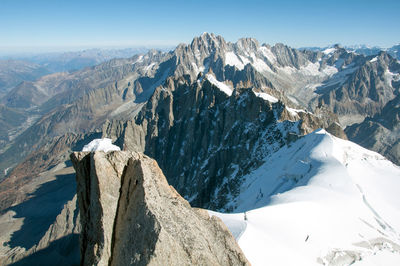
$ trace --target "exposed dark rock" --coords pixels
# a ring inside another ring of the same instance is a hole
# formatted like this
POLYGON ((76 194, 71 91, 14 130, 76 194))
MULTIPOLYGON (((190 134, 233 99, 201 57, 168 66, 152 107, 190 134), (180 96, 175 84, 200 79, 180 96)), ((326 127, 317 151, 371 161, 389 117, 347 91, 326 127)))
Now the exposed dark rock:
POLYGON ((396 164, 400 165, 400 94, 394 99, 385 105, 381 113, 378 114, 371 118, 371 117, 366 118, 362 123, 352 125, 346 128, 345 131, 351 141, 353 141, 368 149, 370 149, 380 153, 396 164))
MULTIPOLYGON (((339 121, 326 110, 320 108, 317 116, 305 111, 296 111, 289 109, 281 102, 272 103, 256 96, 252 88, 236 89, 230 97, 206 79, 201 82, 191 83, 189 79, 174 79, 170 78, 164 85, 157 88, 152 96, 134 121, 123 122, 119 121, 108 121, 103 128, 103 136, 115 139, 117 144, 125 150, 131 150, 143 152, 156 160, 165 174, 169 182, 173 186, 196 207, 227 210, 227 203, 234 201, 242 181, 241 177, 259 166, 265 156, 275 151, 292 140, 294 135, 300 136, 322 127, 326 128, 339 121)), ((332 126, 332 132, 344 137, 343 129, 332 126)))

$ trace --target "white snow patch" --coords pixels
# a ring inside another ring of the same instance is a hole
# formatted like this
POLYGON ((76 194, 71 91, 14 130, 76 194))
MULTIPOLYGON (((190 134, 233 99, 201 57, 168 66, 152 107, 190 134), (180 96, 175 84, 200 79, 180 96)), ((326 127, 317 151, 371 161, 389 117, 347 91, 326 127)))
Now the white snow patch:
POLYGON ((371 63, 374 62, 378 61, 377 60, 377 56, 370 60, 371 63))
POLYGON ((200 49, 198 49, 194 51, 194 54, 197 60, 200 61, 201 59, 201 54, 199 50, 200 49))
POLYGON ((245 65, 250 64, 259 72, 266 72, 264 71, 272 72, 272 71, 268 65, 261 59, 257 57, 254 53, 250 53, 248 58, 244 56, 240 55, 238 56, 233 52, 230 51, 225 53, 225 63, 228 65, 234 66, 240 70, 243 70, 245 65))
POLYGON ((253 62, 252 65, 258 72, 264 72, 269 71, 267 72, 272 72, 272 71, 268 65, 262 60, 256 57, 254 53, 251 53, 251 58, 253 62))
POLYGON ((229 96, 233 95, 232 94, 233 89, 229 87, 229 86, 224 83, 217 80, 214 76, 210 74, 206 74, 206 78, 214 85, 229 96))
POLYGON ((336 67, 327 65, 326 64, 325 68, 322 69, 322 73, 327 74, 325 75, 331 76, 339 71, 338 70, 336 67))
POLYGON ((394 81, 399 81, 400 79, 400 75, 399 73, 395 73, 391 72, 388 68, 385 72, 385 74, 387 78, 389 86, 391 86, 391 82, 394 81))
POLYGON ((278 102, 278 99, 275 97, 271 95, 264 92, 255 92, 253 91, 256 96, 261 98, 272 103, 274 103, 278 102))
POLYGON ((199 73, 200 72, 199 68, 196 63, 192 62, 191 64, 195 73, 199 73))
POLYGON ((301 68, 300 71, 305 74, 307 75, 316 76, 326 76, 324 75, 330 76, 338 72, 338 69, 332 66, 327 65, 322 69, 320 71, 320 62, 316 62, 314 63, 310 62, 307 66, 301 68))
POLYGON ((334 53, 336 49, 334 48, 328 48, 322 51, 322 52, 327 55, 334 53))
POLYGON ((310 63, 306 65, 307 66, 301 68, 302 72, 309 75, 316 76, 320 75, 319 66, 320 68, 320 63, 318 62, 314 63, 310 62, 310 63))
POLYGON ((249 59, 243 56, 239 55, 239 57, 243 63, 244 66, 251 63, 249 59))
POLYGON ((4 175, 5 177, 8 173, 8 172, 11 168, 12 167, 7 167, 9 168, 4 169, 4 175))
POLYGON ((131 64, 139 63, 143 61, 144 57, 143 55, 140 55, 135 62, 134 62, 131 64))
POLYGON ((225 55, 225 63, 228 65, 234 66, 240 70, 243 70, 244 66, 244 65, 239 59, 234 52, 226 52, 225 55))
POLYGON ((322 68, 320 68, 321 66, 319 61, 318 61, 314 63, 310 62, 306 65, 305 66, 301 66, 300 69, 291 66, 287 66, 278 68, 280 72, 282 72, 287 75, 295 75, 308 76, 324 78, 328 76, 331 76, 338 72, 338 70, 336 67, 327 65, 322 68))
POLYGON ((299 105, 299 103, 297 99, 293 96, 289 95, 286 96, 290 99, 289 100, 298 105, 299 105))
POLYGON ((292 108, 285 106, 286 110, 290 112, 292 114, 290 115, 297 116, 299 112, 301 112, 306 113, 306 112, 305 110, 297 109, 292 108))
POLYGON ((83 147, 82 152, 87 152, 102 151, 106 152, 113 151, 120 151, 120 148, 117 146, 112 144, 112 140, 108 138, 104 138, 100 139, 95 139, 93 140, 88 144, 83 147))
POLYGON ((146 71, 147 71, 153 68, 153 66, 157 63, 152 62, 154 63, 152 63, 144 68, 145 70, 146 71))
POLYGON ((274 64, 277 60, 275 55, 273 54, 271 50, 264 46, 263 45, 260 49, 263 55, 268 59, 270 63, 274 64))

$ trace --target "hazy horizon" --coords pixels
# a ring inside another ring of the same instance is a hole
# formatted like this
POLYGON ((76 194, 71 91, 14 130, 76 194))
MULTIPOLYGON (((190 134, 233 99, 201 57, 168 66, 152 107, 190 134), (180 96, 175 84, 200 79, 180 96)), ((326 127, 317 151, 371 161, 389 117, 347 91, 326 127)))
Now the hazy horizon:
MULTIPOLYGON (((191 43, 190 42, 178 42, 175 44, 163 44, 158 45, 154 44, 144 45, 135 45, 137 44, 129 45, 130 44, 122 45, 94 45, 70 46, 34 46, 8 47, 0 46, 0 57, 24 56, 45 54, 49 54, 54 53, 54 54, 74 52, 80 52, 84 51, 97 49, 104 50, 112 50, 135 49, 147 49, 168 50, 175 49, 175 47, 181 43, 191 43)), ((400 42, 387 46, 381 46, 373 44, 359 43, 352 44, 332 43, 322 46, 315 45, 305 46, 293 46, 283 43, 293 48, 311 48, 315 47, 322 48, 329 47, 338 44, 343 47, 349 47, 354 46, 365 45, 368 47, 376 47, 384 49, 393 47, 400 44, 400 42)), ((272 46, 278 43, 282 43, 283 42, 272 43, 266 43, 272 46)), ((224 39, 230 42, 237 42, 240 38, 232 41, 224 39)), ((193 36, 193 38, 200 36, 202 34, 198 34, 193 36)), ((246 36, 241 38, 252 37, 250 36, 246 36)), ((258 40, 261 44, 264 42, 258 40)), ((220 36, 224 37, 223 35, 220 36)))
POLYGON ((313 0, 301 1, 287 0, 278 2, 274 1, 250 0, 245 2, 220 0, 216 1, 205 0, 201 2, 177 0, 167 1, 129 1, 123 0, 111 1, 83 1, 73 0, 66 2, 43 0, 32 1, 24 0, 1 0, 0 5, 0 23, 7 26, 0 27, 0 53, 9 52, 56 51, 79 50, 91 48, 124 47, 170 47, 182 43, 188 43, 203 32, 208 32, 223 36, 227 41, 234 42, 243 37, 255 37, 259 42, 268 44, 283 43, 294 48, 315 46, 324 47, 336 43, 346 46, 362 44, 386 48, 400 43, 400 22, 397 18, 397 14, 400 9, 400 1, 391 0, 373 1, 363 0, 324 2, 313 0))

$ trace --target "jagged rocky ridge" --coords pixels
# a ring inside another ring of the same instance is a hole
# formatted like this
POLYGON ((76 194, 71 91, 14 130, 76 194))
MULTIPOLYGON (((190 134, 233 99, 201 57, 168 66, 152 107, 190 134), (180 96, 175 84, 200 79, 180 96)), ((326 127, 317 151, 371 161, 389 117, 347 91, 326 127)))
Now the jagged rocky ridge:
MULTIPOLYGON (((260 97, 250 88, 235 89, 230 96, 209 81, 206 76, 202 81, 193 83, 183 78, 175 80, 169 79, 164 86, 158 87, 148 102, 142 109, 135 120, 125 122, 117 121, 106 123, 103 130, 103 137, 107 136, 116 139, 116 144, 127 150, 142 151, 155 159, 163 170, 169 182, 186 198, 195 206, 204 208, 224 210, 227 204, 235 199, 243 175, 258 167, 266 155, 270 154, 299 137, 321 127, 335 128, 335 117, 331 117, 331 125, 323 124, 328 120, 323 116, 319 117, 305 111, 288 108, 281 102, 271 102, 260 97)), ((342 132, 338 126, 336 133, 342 132)))
POLYGON ((81 235, 81 265, 249 265, 249 264, 232 235, 219 218, 209 216, 205 210, 191 208, 188 202, 181 197, 167 182, 156 162, 148 157, 137 153, 118 151, 109 153, 99 152, 90 153, 86 152, 72 154, 71 158, 77 173, 77 193, 81 217, 82 230, 81 235))
POLYGON ((267 90, 280 91, 291 97, 293 101, 308 108, 313 109, 323 102, 333 111, 338 114, 342 122, 347 125, 360 120, 360 116, 373 115, 381 110, 388 101, 394 98, 398 91, 399 65, 398 61, 383 51, 379 55, 367 57, 349 52, 338 46, 322 52, 315 52, 293 49, 282 44, 277 44, 273 47, 264 44, 260 45, 255 39, 249 38, 240 39, 237 43, 226 42, 222 37, 211 34, 203 34, 187 46, 183 45, 177 47, 175 51, 180 63, 191 73, 192 78, 196 72, 207 72, 211 68, 214 72, 217 79, 222 81, 231 80, 236 87, 235 73, 242 71, 249 72, 249 68, 254 70, 256 74, 246 78, 258 87, 267 90))
POLYGON ((358 143, 364 147, 386 155, 385 156, 400 166, 400 95, 399 95, 387 104, 386 105, 381 112, 372 117, 368 117, 361 123, 354 124, 346 128, 345 131, 351 141, 358 143))

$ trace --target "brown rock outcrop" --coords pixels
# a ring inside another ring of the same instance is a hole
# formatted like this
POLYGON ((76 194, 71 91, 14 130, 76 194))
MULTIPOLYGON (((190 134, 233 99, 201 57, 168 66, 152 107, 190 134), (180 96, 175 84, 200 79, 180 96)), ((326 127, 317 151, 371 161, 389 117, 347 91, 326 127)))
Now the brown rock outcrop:
POLYGON ((78 200, 80 209, 82 229, 81 238, 81 264, 88 265, 245 265, 249 264, 233 237, 221 220, 214 216, 210 218, 206 211, 191 208, 188 202, 181 197, 167 182, 162 172, 155 161, 144 155, 134 152, 120 151, 108 153, 101 152, 89 153, 85 152, 73 153, 71 157, 77 173, 78 193, 78 200))

